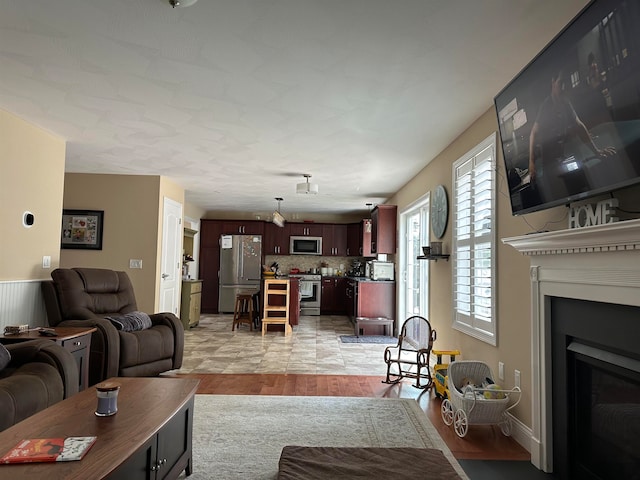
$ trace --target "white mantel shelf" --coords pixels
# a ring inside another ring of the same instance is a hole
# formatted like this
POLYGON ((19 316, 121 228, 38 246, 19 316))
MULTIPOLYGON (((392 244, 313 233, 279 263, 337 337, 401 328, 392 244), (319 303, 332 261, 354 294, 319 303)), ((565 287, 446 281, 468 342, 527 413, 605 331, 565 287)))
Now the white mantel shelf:
POLYGON ((501 239, 503 243, 511 246, 523 254, 531 256, 536 255, 551 255, 577 253, 589 253, 613 251, 640 250, 640 219, 631 220, 587 227, 539 233, 501 239))

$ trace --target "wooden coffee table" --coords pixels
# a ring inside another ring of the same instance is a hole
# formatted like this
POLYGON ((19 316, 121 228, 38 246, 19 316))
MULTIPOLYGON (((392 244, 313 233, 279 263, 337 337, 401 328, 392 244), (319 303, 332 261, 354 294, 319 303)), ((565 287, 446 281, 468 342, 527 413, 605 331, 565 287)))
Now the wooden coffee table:
POLYGON ((97 441, 81 461, 0 465, 0 478, 23 479, 120 479, 176 479, 185 469, 188 476, 192 473, 192 435, 194 400, 199 379, 161 378, 119 378, 109 379, 121 384, 118 400, 118 413, 109 417, 98 417, 94 414, 97 404, 95 388, 89 388, 34 415, 0 433, 0 456, 24 439, 75 436, 97 436, 97 441))

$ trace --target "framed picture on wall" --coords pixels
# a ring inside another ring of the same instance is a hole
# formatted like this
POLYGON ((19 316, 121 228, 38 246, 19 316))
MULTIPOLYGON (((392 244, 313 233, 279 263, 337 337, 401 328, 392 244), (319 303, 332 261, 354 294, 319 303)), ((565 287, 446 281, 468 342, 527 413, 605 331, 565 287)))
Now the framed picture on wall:
POLYGON ((62 217, 61 249, 85 249, 102 250, 103 225, 104 215, 104 211, 90 210, 70 210, 64 209, 62 217))

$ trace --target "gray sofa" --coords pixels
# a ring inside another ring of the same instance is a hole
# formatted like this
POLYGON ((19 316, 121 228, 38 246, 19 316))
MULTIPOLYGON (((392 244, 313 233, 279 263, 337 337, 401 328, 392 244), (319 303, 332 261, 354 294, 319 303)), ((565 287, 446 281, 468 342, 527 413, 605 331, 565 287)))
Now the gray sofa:
POLYGON ((11 357, 9 363, 0 372, 0 431, 4 430, 18 422, 78 392, 79 378, 77 362, 71 353, 61 346, 50 340, 43 338, 5 345, 11 357))

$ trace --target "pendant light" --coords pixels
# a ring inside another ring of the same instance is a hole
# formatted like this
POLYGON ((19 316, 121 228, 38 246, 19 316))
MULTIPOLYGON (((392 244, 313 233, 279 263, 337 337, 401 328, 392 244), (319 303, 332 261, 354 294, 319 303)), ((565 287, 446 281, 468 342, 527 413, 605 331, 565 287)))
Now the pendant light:
POLYGON ((296 192, 299 194, 318 194, 318 184, 309 183, 310 174, 306 174, 302 175, 306 178, 306 182, 296 184, 296 192))
POLYGON ((279 227, 284 227, 285 222, 286 222, 285 218, 281 215, 280 210, 280 203, 284 199, 280 197, 276 197, 275 199, 278 203, 277 211, 274 211, 273 215, 272 216, 272 223, 273 223, 279 227))

